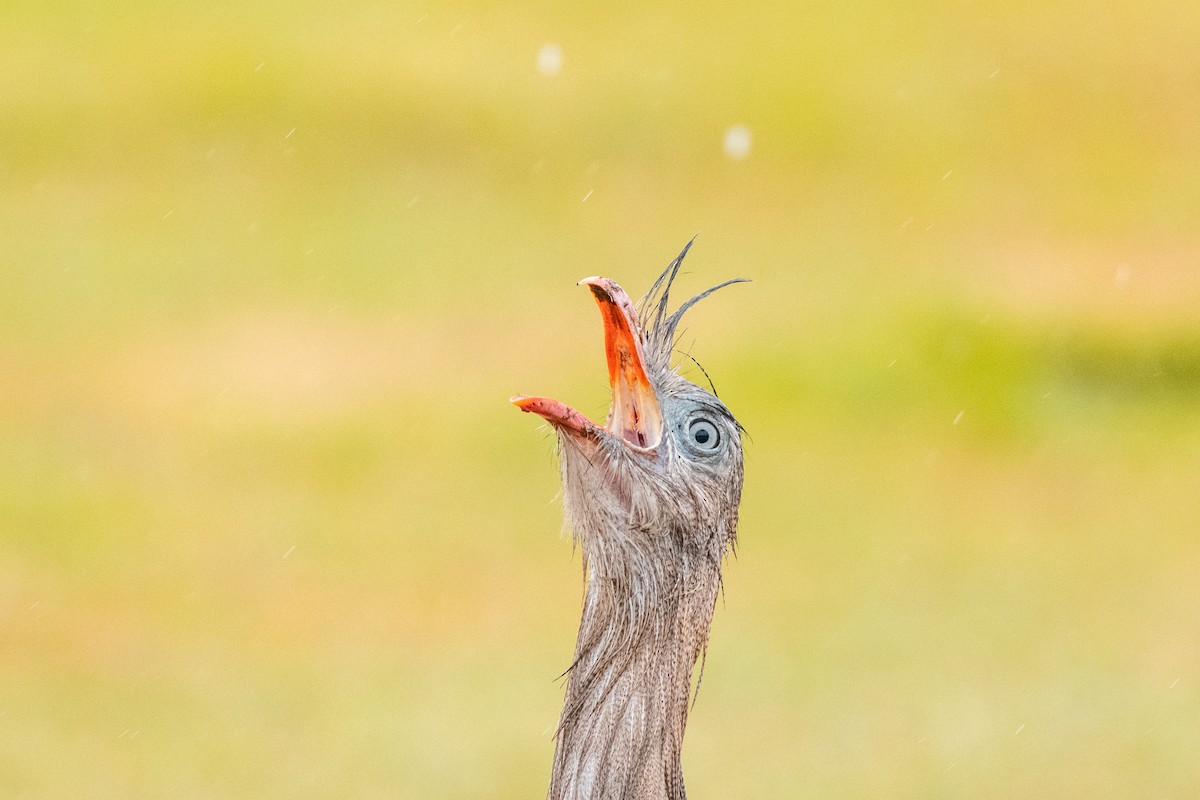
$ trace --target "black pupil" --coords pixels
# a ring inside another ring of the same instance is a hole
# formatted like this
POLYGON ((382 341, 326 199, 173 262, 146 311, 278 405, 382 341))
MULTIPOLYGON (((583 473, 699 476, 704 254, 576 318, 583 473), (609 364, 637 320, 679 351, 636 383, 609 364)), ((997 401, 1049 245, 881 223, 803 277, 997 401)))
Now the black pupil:
POLYGON ((703 427, 700 427, 695 433, 695 440, 700 444, 706 444, 710 439, 711 435, 710 431, 703 427))

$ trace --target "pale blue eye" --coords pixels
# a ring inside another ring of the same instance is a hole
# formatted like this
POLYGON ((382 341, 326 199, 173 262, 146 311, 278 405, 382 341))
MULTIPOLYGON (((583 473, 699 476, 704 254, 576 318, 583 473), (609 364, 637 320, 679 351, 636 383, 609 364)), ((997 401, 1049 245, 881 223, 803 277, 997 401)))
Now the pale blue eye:
POLYGON ((692 421, 689 427, 688 434, 691 443, 697 450, 706 451, 716 450, 720 443, 720 435, 716 426, 708 420, 700 418, 692 421))

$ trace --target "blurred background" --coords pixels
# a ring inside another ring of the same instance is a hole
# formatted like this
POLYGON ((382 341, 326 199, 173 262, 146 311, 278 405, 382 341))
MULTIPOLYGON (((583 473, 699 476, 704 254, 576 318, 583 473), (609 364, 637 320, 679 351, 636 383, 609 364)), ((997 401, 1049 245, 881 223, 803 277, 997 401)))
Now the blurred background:
POLYGON ((580 561, 562 532, 552 436, 506 401, 515 392, 551 394, 602 418, 608 401, 599 319, 579 277, 608 274, 637 296, 698 230, 681 293, 741 275, 755 282, 724 290, 691 312, 686 343, 750 433, 742 528, 683 756, 695 798, 1200 797, 1200 413, 1200 5, 1180 0, 1116 3, 606 4, 588 12, 557 3, 79 2, 9 0, 0 19, 0 797, 10 798, 526 798, 543 796, 581 594, 580 561))

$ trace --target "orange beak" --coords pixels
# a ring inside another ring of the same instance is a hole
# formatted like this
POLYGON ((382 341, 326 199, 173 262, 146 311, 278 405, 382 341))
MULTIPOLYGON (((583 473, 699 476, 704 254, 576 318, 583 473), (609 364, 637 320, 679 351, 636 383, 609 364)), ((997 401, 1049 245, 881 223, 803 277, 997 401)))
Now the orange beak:
POLYGON ((536 413, 557 427, 585 436, 599 437, 603 431, 641 449, 655 448, 663 437, 663 423, 660 405, 646 370, 636 312, 626 292, 612 280, 601 277, 590 277, 579 282, 590 288, 600 309, 604 328, 606 356, 613 399, 608 418, 603 429, 572 408, 550 398, 517 396, 511 401, 524 411, 536 413))

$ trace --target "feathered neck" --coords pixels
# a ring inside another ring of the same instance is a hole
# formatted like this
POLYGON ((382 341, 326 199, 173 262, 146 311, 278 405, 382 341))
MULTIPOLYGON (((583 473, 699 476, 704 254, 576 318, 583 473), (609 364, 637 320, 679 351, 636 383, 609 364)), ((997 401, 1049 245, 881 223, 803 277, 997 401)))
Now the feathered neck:
POLYGON ((550 790, 550 800, 582 800, 586 798, 627 798, 631 800, 685 799, 680 756, 687 717, 692 670, 706 643, 719 576, 677 591, 639 618, 636 603, 617 582, 592 574, 589 584, 573 664, 569 673, 566 701, 560 720, 550 790))
MULTIPOLYGON (((726 540, 725 529, 648 529, 635 521, 626 528, 612 527, 612 518, 597 518, 588 510, 573 509, 568 496, 568 510, 585 556, 586 588, 581 622, 558 730, 549 794, 550 800, 592 800, 599 797, 627 800, 685 800, 680 756, 687 718, 693 669, 705 649, 721 579, 720 571, 726 540), (603 531, 594 528, 601 523, 611 525, 603 531)), ((564 480, 570 487, 578 460, 564 457, 564 480)))

